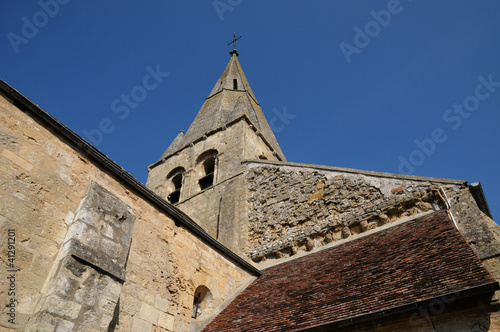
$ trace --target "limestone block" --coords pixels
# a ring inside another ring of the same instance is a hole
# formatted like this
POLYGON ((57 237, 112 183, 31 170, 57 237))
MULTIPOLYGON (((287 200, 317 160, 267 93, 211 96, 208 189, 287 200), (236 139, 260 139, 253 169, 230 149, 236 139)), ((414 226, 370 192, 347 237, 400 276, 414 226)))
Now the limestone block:
POLYGON ((24 331, 25 332, 54 332, 57 325, 61 319, 56 317, 42 316, 41 321, 35 324, 36 325, 31 325, 27 327, 24 331))
POLYGON ((114 235, 113 227, 110 227, 112 226, 108 224, 104 224, 102 227, 101 232, 102 235, 106 236, 111 239, 113 239, 114 235))
POLYGON ((70 166, 71 166, 73 162, 73 158, 69 153, 62 149, 59 149, 55 155, 55 159, 57 160, 64 165, 69 167, 70 166))
POLYGON ((69 186, 73 186, 74 184, 73 180, 68 170, 65 166, 59 166, 55 171, 55 172, 62 180, 65 183, 69 186))
POLYGON ((60 275, 57 279, 55 283, 54 292, 57 295, 64 298, 68 296, 71 289, 73 285, 76 285, 77 281, 68 277, 64 275, 60 275))
POLYGON ((9 150, 5 149, 3 149, 0 155, 0 156, 4 157, 8 159, 15 164, 25 170, 29 172, 33 169, 33 165, 24 159, 15 154, 9 150))
POLYGON ((176 331, 187 331, 188 329, 190 318, 190 317, 179 315, 175 318, 174 322, 174 326, 176 331))
POLYGON ((30 143, 34 143, 41 144, 46 141, 47 138, 43 135, 41 130, 37 127, 33 126, 28 126, 24 125, 22 129, 23 135, 24 133, 25 138, 27 138, 30 143))
POLYGON ((19 139, 3 130, 0 129, 0 146, 3 146, 7 148, 12 151, 18 151, 19 149, 19 145, 20 141, 19 139))
POLYGON ((167 309, 168 303, 168 299, 164 298, 163 299, 160 295, 156 295, 155 300, 155 307, 159 310, 165 312, 167 309))
POLYGON ((122 293, 120 296, 120 311, 129 315, 130 316, 137 316, 140 310, 141 304, 140 300, 136 294, 140 294, 141 292, 129 288, 127 285, 131 284, 130 280, 124 285, 122 293))
POLYGON ((142 303, 140 311, 140 317, 144 320, 152 324, 157 324, 160 312, 159 310, 152 306, 146 303, 142 303))
POLYGON ((108 331, 110 326, 110 324, 113 318, 113 312, 112 312, 108 314, 106 313, 102 313, 102 316, 100 322, 100 331, 108 331))
POLYGON ((382 226, 383 225, 389 222, 389 219, 387 215, 385 214, 381 214, 377 217, 379 218, 379 222, 382 226))
POLYGON ((69 211, 64 219, 64 223, 67 225, 68 225, 72 224, 75 217, 74 213, 70 211, 69 211))
POLYGON ((61 220, 56 218, 54 214, 54 220, 50 220, 46 225, 41 235, 46 238, 55 242, 56 243, 61 243, 64 239, 66 235, 67 231, 67 227, 66 226, 61 220))
POLYGON ((107 297, 107 294, 99 294, 99 300, 97 303, 97 308, 103 312, 107 312, 109 317, 109 321, 108 322, 111 320, 113 312, 115 308, 117 303, 113 298, 107 297))
POLYGON ((47 141, 42 148, 42 152, 43 152, 49 156, 53 156, 51 155, 55 152, 56 148, 55 144, 49 141, 47 141))
POLYGON ((94 309, 91 309, 86 311, 83 315, 83 322, 80 323, 78 327, 77 326, 78 331, 97 331, 97 327, 101 326, 100 321, 100 315, 98 311, 94 309))
POLYGON ((36 255, 32 265, 31 266, 31 271, 35 274, 44 277, 49 273, 50 269, 52 266, 53 260, 46 257, 47 256, 41 255, 36 255))
POLYGON ((35 165, 40 165, 40 164, 42 160, 42 155, 41 155, 31 148, 31 146, 25 145, 23 145, 20 150, 19 152, 19 156, 28 161, 32 164, 35 165))
POLYGON ((82 307, 82 305, 75 302, 68 301, 56 296, 52 296, 48 299, 46 307, 48 312, 58 315, 67 317, 71 319, 75 319, 77 318, 82 307))
POLYGON ((351 234, 351 229, 350 231, 349 227, 343 227, 342 230, 342 237, 345 238, 349 237, 351 234))
POLYGON ((98 290, 96 287, 92 287, 92 285, 88 285, 84 284, 79 287, 75 294, 75 298, 78 303, 87 305, 91 307, 95 305, 98 299, 98 293, 97 295, 98 290))
POLYGON ((315 244, 313 239, 309 238, 308 238, 306 242, 306 246, 308 251, 312 250, 313 249, 314 249, 315 244))
POLYGON ((57 330, 56 328, 55 332, 69 332, 73 331, 74 323, 71 322, 66 320, 61 320, 58 325, 57 330))
POLYGON ((166 313, 167 312, 169 314, 174 316, 178 314, 178 307, 175 303, 171 302, 170 302, 167 307, 166 313))
MULTIPOLYGON (((78 221, 77 221, 72 224, 68 230, 66 237, 66 239, 76 239, 85 243, 89 241, 84 241, 84 238, 86 234, 87 229, 89 228, 85 223, 78 221)), ((93 239, 96 243, 94 244, 97 244, 97 238, 93 239)))
POLYGON ((121 254, 126 248, 124 248, 119 244, 109 239, 105 238, 101 238, 100 249, 104 252, 112 259, 119 259, 121 254))
POLYGON ((367 221, 366 220, 362 220, 364 221, 361 221, 360 226, 362 231, 365 232, 367 229, 368 231, 369 226, 367 221))
POLYGON ((81 221, 91 226, 96 226, 94 220, 92 213, 88 207, 81 207, 76 213, 75 217, 75 221, 81 221))
MULTIPOLYGON (((15 260, 15 265, 17 269, 23 270, 27 268, 31 265, 33 258, 33 254, 24 246, 20 244, 17 244, 15 250, 16 248, 15 255, 16 253, 15 260)), ((8 256, 8 252, 7 241, 5 241, 4 244, 1 249, 0 254, 2 255, 0 258, 2 261, 6 260, 8 256)))
POLYGON ((136 317, 133 320, 132 327, 132 331, 143 331, 147 332, 151 331, 152 325, 151 323, 144 320, 140 318, 136 317))

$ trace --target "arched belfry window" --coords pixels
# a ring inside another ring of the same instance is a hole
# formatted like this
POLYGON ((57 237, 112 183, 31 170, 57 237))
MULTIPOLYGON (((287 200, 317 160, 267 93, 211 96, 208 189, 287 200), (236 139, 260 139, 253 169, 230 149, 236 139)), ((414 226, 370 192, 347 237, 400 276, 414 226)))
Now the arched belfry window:
POLYGON ((167 197, 168 201, 173 204, 179 202, 180 198, 181 190, 183 182, 184 173, 185 169, 182 167, 178 167, 171 171, 167 177, 169 195, 167 197))
POLYGON ((202 174, 199 180, 200 189, 203 190, 213 186, 215 179, 216 170, 217 162, 217 150, 209 150, 200 155, 197 160, 199 172, 202 174))
POLYGON ((196 319, 203 314, 210 314, 213 310, 213 302, 212 304, 213 299, 212 295, 209 289, 205 286, 199 286, 195 291, 193 299, 192 318, 196 319))

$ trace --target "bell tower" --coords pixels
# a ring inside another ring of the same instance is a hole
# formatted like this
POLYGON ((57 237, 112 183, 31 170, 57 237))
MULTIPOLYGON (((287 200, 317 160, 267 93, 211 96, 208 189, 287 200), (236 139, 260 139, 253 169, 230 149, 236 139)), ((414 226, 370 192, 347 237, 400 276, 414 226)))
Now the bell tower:
POLYGON ((234 48, 230 53, 230 59, 224 71, 207 98, 187 131, 181 131, 166 150, 158 161, 148 167, 149 174, 146 185, 158 195, 178 207, 190 216, 209 234, 237 253, 245 249, 247 233, 246 188, 241 161, 245 160, 260 159, 279 161, 286 161, 275 137, 245 76, 238 60, 238 52, 234 48))

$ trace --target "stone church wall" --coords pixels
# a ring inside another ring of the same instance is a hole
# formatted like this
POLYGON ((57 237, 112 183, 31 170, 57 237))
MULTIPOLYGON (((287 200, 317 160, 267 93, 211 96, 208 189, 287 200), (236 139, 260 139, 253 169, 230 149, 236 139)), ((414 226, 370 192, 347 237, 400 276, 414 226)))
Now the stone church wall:
POLYGON ((326 167, 285 163, 245 162, 248 193, 247 203, 249 226, 247 254, 255 263, 271 258, 282 258, 294 255, 299 251, 308 251, 334 241, 349 237, 397 220, 427 211, 440 209, 446 207, 439 186, 447 190, 457 191, 465 185, 464 181, 432 179, 414 180, 396 175, 392 178, 373 172, 350 171, 326 167))
MULTIPOLYGON (((500 226, 479 209, 468 188, 461 188, 463 189, 448 194, 450 200, 451 210, 456 220, 459 229, 476 254, 481 260, 484 265, 496 280, 500 280, 500 226)), ((497 320, 497 328, 500 329, 500 307, 496 314, 497 320)), ((500 302, 500 291, 497 291, 493 300, 500 302)))
MULTIPOLYGON (((247 206, 249 225, 247 256, 261 269, 280 260, 327 245, 333 242, 356 236, 386 224, 398 221, 430 210, 449 209, 459 230, 488 270, 496 280, 500 280, 500 226, 480 210, 465 181, 403 176, 300 164, 247 161, 244 165, 248 191, 247 196, 247 206)), ((475 301, 472 307, 469 299, 458 301, 433 301, 427 306, 400 315, 372 320, 349 327, 334 329, 341 331, 425 331, 430 330, 469 331, 480 330, 495 331, 500 329, 500 290, 492 294, 475 301)), ((309 331, 330 331, 332 327, 318 328, 309 331)))
POLYGON ((178 207, 196 221, 208 233, 236 253, 242 253, 245 248, 247 231, 245 201, 246 188, 243 177, 243 168, 239 160, 265 158, 271 160, 278 160, 258 133, 258 129, 248 124, 245 117, 240 117, 224 129, 220 129, 214 133, 208 133, 205 138, 185 148, 179 153, 171 156, 163 162, 157 163, 150 168, 147 186, 161 197, 167 199, 169 192, 167 175, 172 171, 180 167, 184 168, 182 187, 178 207), (217 151, 217 160, 214 178, 214 185, 209 188, 202 190, 198 182, 204 175, 201 165, 197 162, 197 158, 207 151, 217 151))
POLYGON ((0 235, 0 275, 0 300, 1 304, 0 330, 64 331, 76 328, 107 331, 109 326, 115 326, 115 331, 187 331, 190 323, 195 291, 199 286, 205 286, 209 291, 202 315, 208 315, 224 300, 252 277, 249 272, 179 224, 167 213, 163 211, 94 160, 88 157, 59 135, 18 109, 7 97, 0 96, 0 235), (15 238, 15 260, 9 262, 9 250, 8 237, 11 233, 15 238), (15 308, 14 324, 9 323, 12 311, 6 305, 12 302, 15 308), (7 280, 7 270, 13 270, 14 280, 7 280), (8 294, 13 281, 15 293, 8 294))
POLYGON ((177 205, 181 210, 185 212, 196 221, 213 237, 235 252, 240 254, 245 247, 247 230, 245 221, 246 217, 245 212, 245 189, 243 174, 240 175, 219 183, 205 190, 201 194, 193 196, 182 202, 177 205))

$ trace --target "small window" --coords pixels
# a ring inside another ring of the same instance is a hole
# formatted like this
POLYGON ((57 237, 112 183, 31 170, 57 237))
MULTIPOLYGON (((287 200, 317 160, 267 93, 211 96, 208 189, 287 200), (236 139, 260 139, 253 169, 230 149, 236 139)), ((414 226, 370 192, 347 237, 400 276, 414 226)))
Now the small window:
POLYGON ((203 286, 199 286, 196 290, 194 295, 192 313, 192 318, 197 319, 200 315, 205 314, 210 314, 213 310, 213 299, 212 295, 210 291, 207 287, 203 286))
POLYGON ((199 181, 200 187, 202 190, 208 188, 212 186, 214 182, 215 161, 215 157, 210 157, 203 162, 204 173, 205 175, 199 181))
POLYGON ((218 154, 216 150, 208 150, 201 154, 197 159, 197 172, 200 177, 199 181, 200 189, 203 190, 213 186, 215 180, 217 159, 218 154))
POLYGON ((168 185, 170 192, 170 193, 167 197, 168 201, 173 204, 179 202, 183 180, 183 178, 184 168, 180 167, 175 169, 167 176, 168 185))
POLYGON ((238 84, 237 79, 233 79, 233 89, 236 90, 238 89, 238 84))

